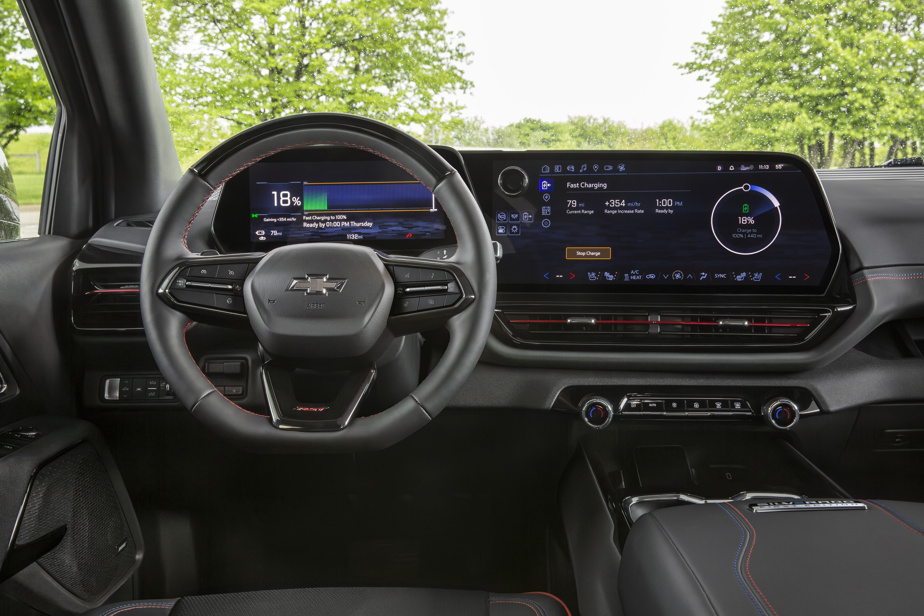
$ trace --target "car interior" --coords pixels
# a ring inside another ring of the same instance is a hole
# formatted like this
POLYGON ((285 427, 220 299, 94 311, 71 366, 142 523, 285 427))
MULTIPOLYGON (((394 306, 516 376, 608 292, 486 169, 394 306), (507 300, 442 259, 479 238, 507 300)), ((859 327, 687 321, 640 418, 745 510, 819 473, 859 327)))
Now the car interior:
POLYGON ((182 171, 176 155, 140 2, 24 0, 21 4, 58 102, 38 237, 0 244, 0 615, 156 616, 273 614, 562 616, 784 614, 920 614, 924 585, 924 241, 921 166, 817 171, 799 155, 772 152, 459 149, 425 143, 395 126, 356 115, 316 112, 281 117, 241 130, 182 171))

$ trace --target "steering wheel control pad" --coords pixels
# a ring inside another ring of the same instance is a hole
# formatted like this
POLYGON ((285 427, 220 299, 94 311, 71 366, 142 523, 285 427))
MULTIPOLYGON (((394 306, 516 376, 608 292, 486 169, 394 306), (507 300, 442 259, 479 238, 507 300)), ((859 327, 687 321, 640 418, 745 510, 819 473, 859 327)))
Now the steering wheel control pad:
POLYGON ((372 352, 383 339, 394 295, 394 284, 382 261, 373 250, 367 247, 342 244, 303 244, 283 247, 272 251, 261 261, 247 278, 244 285, 244 302, 254 331, 262 346, 271 356, 297 358, 357 358, 372 352))

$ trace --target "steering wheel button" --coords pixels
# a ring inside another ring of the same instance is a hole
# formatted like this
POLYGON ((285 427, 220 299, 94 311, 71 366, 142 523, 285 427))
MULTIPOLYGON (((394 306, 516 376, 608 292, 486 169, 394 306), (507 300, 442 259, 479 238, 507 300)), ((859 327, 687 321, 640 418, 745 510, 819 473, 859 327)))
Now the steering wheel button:
POLYGON ((418 310, 419 302, 419 297, 408 297, 406 298, 402 298, 396 301, 393 308, 393 314, 404 314, 414 312, 418 310))
POLYGON ((445 306, 445 296, 428 296, 420 298, 419 309, 422 310, 426 310, 438 308, 445 306))
POLYGON ((182 277, 178 277, 172 282, 171 288, 176 289, 186 289, 186 279, 182 277))
POLYGON ((225 264, 219 265, 218 273, 218 277, 223 279, 238 280, 243 280, 246 276, 248 268, 247 264, 239 263, 234 264, 225 264))
POLYGON ((183 303, 195 306, 206 307, 215 307, 215 294, 213 293, 195 290, 172 290, 171 293, 176 300, 183 303))
POLYGON ((217 295, 215 301, 215 307, 220 309, 229 310, 236 312, 245 312, 244 301, 243 297, 222 295, 217 295))
POLYGON ((410 282, 420 282, 422 270, 416 268, 402 267, 395 267, 394 274, 395 274, 395 278, 399 283, 410 282))
POLYGON ((214 278, 218 277, 219 269, 219 265, 198 265, 190 268, 189 276, 193 277, 210 278, 214 278))
POLYGON ((452 293, 445 296, 445 306, 451 306, 455 304, 461 297, 461 293, 452 293))
POLYGON ((447 272, 440 270, 425 269, 421 271, 421 280, 426 282, 431 281, 443 281, 451 279, 451 275, 447 272))

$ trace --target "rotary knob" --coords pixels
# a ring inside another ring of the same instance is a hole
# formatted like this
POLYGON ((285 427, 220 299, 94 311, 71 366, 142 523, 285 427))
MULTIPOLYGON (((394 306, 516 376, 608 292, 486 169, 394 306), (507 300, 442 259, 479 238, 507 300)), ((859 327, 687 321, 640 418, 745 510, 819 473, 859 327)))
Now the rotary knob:
POLYGON ((499 174, 497 182, 500 189, 509 196, 519 196, 525 192, 529 184, 529 178, 525 171, 520 167, 512 166, 506 168, 499 174))
POLYGON ((611 403, 607 399, 597 396, 588 396, 581 401, 581 413, 583 421, 589 426, 594 429, 602 429, 609 425, 613 418, 614 414, 614 409, 611 403))
POLYGON ((766 421, 774 428, 782 430, 789 430, 799 421, 800 411, 798 405, 786 398, 777 398, 770 401, 763 406, 762 412, 766 421))

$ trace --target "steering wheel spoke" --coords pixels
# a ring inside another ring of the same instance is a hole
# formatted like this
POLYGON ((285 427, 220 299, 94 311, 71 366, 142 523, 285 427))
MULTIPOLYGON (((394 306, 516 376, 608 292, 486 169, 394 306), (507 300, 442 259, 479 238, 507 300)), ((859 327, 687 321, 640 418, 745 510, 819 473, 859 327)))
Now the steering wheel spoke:
POLYGON ((397 336, 440 328, 451 318, 467 309, 476 300, 474 288, 458 263, 453 260, 436 260, 406 257, 390 257, 382 257, 395 285, 395 293, 388 325, 391 332, 397 336))
POLYGON ((262 379, 274 427, 285 430, 302 431, 339 431, 348 426, 371 388, 377 372, 374 367, 343 372, 319 371, 293 368, 274 361, 269 361, 262 366, 262 379))
POLYGON ((250 272, 265 255, 261 253, 241 253, 218 256, 198 256, 178 262, 164 279, 158 291, 160 298, 170 306, 200 321, 207 322, 211 321, 226 322, 230 319, 243 321, 247 317, 244 300, 244 283, 250 272))

